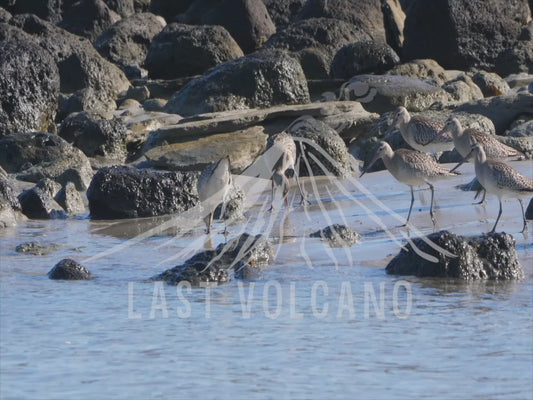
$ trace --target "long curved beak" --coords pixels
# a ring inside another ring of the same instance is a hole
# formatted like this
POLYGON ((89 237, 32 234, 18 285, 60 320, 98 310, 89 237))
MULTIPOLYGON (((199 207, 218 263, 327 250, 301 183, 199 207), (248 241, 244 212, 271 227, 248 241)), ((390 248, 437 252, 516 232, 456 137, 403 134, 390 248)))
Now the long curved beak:
POLYGON ((369 170, 380 157, 379 154, 376 154, 371 161, 367 167, 363 169, 363 170, 360 176, 358 177, 360 178, 369 170))
POLYGON ((470 158, 474 150, 472 149, 467 155, 467 156, 463 158, 463 160, 459 163, 452 169, 451 168, 450 172, 454 172, 457 169, 465 162, 470 158))

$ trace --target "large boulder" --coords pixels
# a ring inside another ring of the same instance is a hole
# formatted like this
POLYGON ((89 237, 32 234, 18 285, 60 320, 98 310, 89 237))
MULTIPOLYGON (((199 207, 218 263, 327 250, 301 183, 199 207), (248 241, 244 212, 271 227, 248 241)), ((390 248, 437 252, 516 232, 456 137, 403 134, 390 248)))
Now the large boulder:
POLYGON ((150 11, 155 14, 162 16, 168 21, 174 20, 174 17, 186 11, 188 7, 192 4, 194 0, 178 0, 180 1, 172 0, 148 0, 150 4, 150 11))
POLYGON ((94 176, 87 193, 91 218, 96 219, 111 219, 143 217, 177 213, 184 211, 197 204, 198 200, 196 189, 198 173, 170 172, 163 173, 124 166, 116 167, 105 167, 99 170, 94 176))
POLYGON ((54 266, 47 274, 49 279, 56 280, 91 280, 91 272, 85 267, 79 263, 71 259, 63 259, 54 266))
POLYGON ((127 18, 135 13, 135 0, 103 0, 106 5, 113 11, 119 15, 123 18, 127 18))
POLYGON ((59 85, 59 71, 53 59, 48 52, 32 42, 30 37, 22 32, 13 32, 14 28, 0 24, 0 137, 20 131, 34 130, 55 131, 54 119, 58 105, 59 85))
POLYGON ((126 139, 128 135, 126 126, 120 118, 105 119, 96 114, 87 112, 81 112, 69 115, 62 123, 58 132, 59 136, 83 151, 86 156, 90 157, 101 156, 123 161, 126 157, 126 139))
POLYGON ((400 58, 392 48, 385 43, 370 41, 362 41, 345 45, 334 56, 331 66, 331 74, 332 78, 345 79, 349 79, 356 75, 368 73, 382 73, 391 68, 400 62, 400 58))
POLYGON ((1 168, 0 179, 0 229, 8 227, 15 226, 20 218, 21 214, 21 207, 18 198, 15 194, 14 186, 8 178, 6 173, 1 168))
POLYGON ((195 0, 185 13, 180 16, 180 21, 186 24, 203 25, 220 25, 227 29, 227 30, 246 54, 250 53, 260 48, 276 30, 275 26, 271 19, 265 6, 261 0, 227 0, 215 1, 195 0))
POLYGON ((406 15, 403 10, 399 0, 382 0, 382 10, 384 17, 384 24, 387 42, 398 54, 401 54, 401 50, 403 46, 404 38, 404 34, 403 34, 406 15))
POLYGON ((429 59, 419 59, 397 65, 385 73, 388 75, 398 75, 425 80, 437 86, 442 86, 448 79, 446 72, 436 61, 429 59))
POLYGON ((98 112, 106 112, 113 111, 116 107, 115 100, 121 92, 125 91, 129 86, 129 82, 124 74, 119 68, 103 58, 94 48, 91 43, 33 15, 24 14, 16 16, 9 22, 31 35, 32 41, 48 51, 53 57, 59 69, 60 79, 60 91, 67 94, 74 93, 69 112, 88 110, 98 112))
POLYGON ((428 109, 433 103, 440 102, 449 102, 449 96, 447 92, 441 88, 420 79, 396 75, 358 75, 351 79, 341 90, 343 96, 349 99, 361 102, 365 109, 372 112, 382 113, 393 110, 399 106, 404 106, 410 111, 422 111, 428 109))
POLYGON ((26 13, 30 14, 34 14, 43 19, 55 24, 61 20, 65 4, 64 0, 42 0, 38 1, 32 0, 16 0, 16 3, 12 9, 14 14, 22 14, 26 13))
POLYGON ((459 278, 466 280, 488 279, 497 280, 522 279, 524 275, 517 255, 515 239, 511 235, 504 233, 493 233, 476 237, 461 237, 447 231, 441 231, 429 235, 425 238, 416 238, 411 241, 419 249, 414 251, 411 243, 407 244, 389 263, 386 268, 387 274, 404 275, 412 275, 426 277, 459 278), (427 254, 434 259, 429 260, 420 256, 420 251, 427 254), (444 250, 447 254, 440 250, 437 246, 444 250))
POLYGON ((120 66, 124 67, 143 64, 151 42, 154 37, 165 27, 166 23, 162 18, 150 13, 140 13, 123 19, 111 26, 99 35, 94 44, 95 47, 101 55, 110 61, 120 66))
POLYGON ((504 95, 511 95, 511 90, 507 82, 498 75, 496 73, 492 73, 483 71, 478 71, 471 77, 474 82, 480 89, 485 97, 490 97, 504 95))
POLYGON ((279 31, 289 26, 297 14, 306 2, 306 0, 263 0, 263 4, 264 3, 268 12, 278 31, 279 31))
POLYGON ((169 25, 151 41, 145 64, 151 78, 162 79, 171 79, 188 76, 200 75, 212 67, 243 56, 243 52, 227 30, 220 26, 194 26, 174 23, 169 25))
POLYGON ((331 63, 338 50, 345 45, 355 42, 368 40, 372 39, 369 35, 358 27, 347 22, 335 19, 327 18, 313 18, 303 20, 292 24, 288 27, 272 36, 265 45, 265 48, 272 48, 289 50, 300 62, 307 78, 310 79, 321 79, 328 78, 330 74, 331 63))
POLYGON ((476 67, 490 70, 494 68, 496 59, 500 53, 513 48, 522 30, 522 26, 526 25, 530 14, 527 0, 516 0, 512 1, 498 0, 437 0, 433 1, 417 0, 411 5, 405 21, 403 56, 408 60, 418 58, 432 58, 448 69, 455 69, 466 70, 472 67, 476 67))
POLYGON ((326 1, 320 0, 308 0, 297 15, 295 19, 324 18, 330 18, 345 21, 360 28, 368 34, 369 34, 372 40, 386 42, 386 37, 384 25, 384 19, 381 2, 380 0, 330 0, 326 1))
POLYGON ((60 190, 61 186, 52 180, 46 178, 39 181, 33 188, 23 191, 18 197, 23 214, 32 219, 50 219, 65 218, 66 215, 62 208, 54 199, 55 194, 60 190))
POLYGON ((63 15, 63 19, 57 24, 61 27, 76 35, 84 37, 94 42, 97 37, 105 30, 121 19, 120 16, 109 8, 103 0, 80 0, 72 5, 63 15))
POLYGON ((297 144, 297 149, 300 153, 300 146, 297 141, 299 137, 311 143, 302 142, 305 154, 299 154, 303 157, 306 157, 312 171, 308 170, 307 163, 303 160, 300 161, 299 176, 326 175, 332 175, 342 177, 347 177, 353 172, 352 159, 343 140, 335 130, 323 122, 311 117, 302 117, 294 122, 288 129, 289 133, 294 137, 297 144), (309 154, 313 154, 326 169, 325 171, 309 154))
POLYGON ((223 64, 214 68, 201 77, 193 80, 177 93, 172 96, 165 107, 165 112, 179 114, 185 116, 204 113, 227 110, 255 108, 262 108, 280 104, 291 104, 306 103, 310 101, 307 85, 304 74, 298 62, 283 51, 270 50, 258 52, 223 64))
POLYGON ((88 159, 80 150, 73 147, 59 136, 47 133, 35 132, 33 133, 22 133, 6 136, 0 139, 0 166, 10 173, 16 173, 19 179, 32 182, 36 182, 43 178, 50 178, 62 184, 72 181, 76 186, 78 190, 84 190, 88 187, 92 174, 91 166, 88 159))

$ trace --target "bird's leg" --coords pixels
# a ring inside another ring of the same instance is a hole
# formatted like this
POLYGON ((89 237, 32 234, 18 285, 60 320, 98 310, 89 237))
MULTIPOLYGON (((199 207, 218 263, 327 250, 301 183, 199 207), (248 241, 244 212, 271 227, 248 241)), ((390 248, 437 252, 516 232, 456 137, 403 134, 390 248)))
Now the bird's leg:
POLYGON ((499 201, 499 212, 495 223, 490 233, 494 233, 498 222, 499 222, 500 217, 502 213, 502 203, 500 198, 499 201))
POLYGON ((414 202, 414 195, 413 188, 414 187, 410 186, 411 192, 411 200, 410 207, 406 221, 407 222, 403 225, 401 226, 407 226, 408 223, 410 218, 414 202))
POLYGON ((525 215, 522 199, 520 198, 518 199, 520 204, 523 218, 523 228, 521 232, 522 233, 526 232, 528 230, 527 225, 527 221, 525 215))
POLYGON ((274 186, 274 181, 272 177, 271 184, 271 205, 267 212, 271 212, 273 209, 275 187, 274 186))
POLYGON ((208 234, 210 234, 211 230, 212 223, 213 219, 213 212, 210 212, 206 219, 206 223, 207 227, 206 232, 208 234))
POLYGON ((306 198, 301 185, 298 175, 295 169, 295 178, 300 192, 301 198, 300 206, 301 205, 306 204, 310 204, 310 203, 306 198))
MULTIPOLYGON (((480 205, 484 203, 485 201, 486 194, 486 190, 485 189, 481 190, 483 191, 483 196, 481 200, 481 201, 474 203, 472 204, 476 205, 480 205)), ((474 198, 475 200, 478 196, 480 192, 477 192, 475 198, 474 198)))
POLYGON ((433 211, 434 195, 434 187, 433 185, 428 183, 429 188, 430 186, 431 193, 430 212, 431 219, 433 223, 434 228, 436 224, 433 211))

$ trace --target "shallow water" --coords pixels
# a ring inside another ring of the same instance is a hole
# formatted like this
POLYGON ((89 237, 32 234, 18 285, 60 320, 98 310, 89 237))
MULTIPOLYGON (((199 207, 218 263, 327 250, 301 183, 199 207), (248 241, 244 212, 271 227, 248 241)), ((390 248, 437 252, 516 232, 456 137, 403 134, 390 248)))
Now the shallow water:
MULTIPOLYGON (((249 191, 249 222, 228 226, 231 237, 243 230, 261 232, 268 227, 277 252, 275 264, 266 271, 262 280, 237 281, 215 288, 189 290, 145 281, 151 276, 184 260, 188 252, 222 242, 224 225, 217 222, 211 243, 206 240, 201 224, 187 233, 182 222, 167 218, 92 222, 87 219, 24 222, 15 228, 1 231, 0 306, 0 399, 205 398, 366 398, 377 399, 434 397, 450 399, 479 398, 529 399, 533 397, 533 247, 530 237, 517 233, 522 228, 517 200, 505 201, 500 229, 513 234, 526 279, 516 282, 466 282, 385 275, 384 267, 404 242, 404 228, 381 229, 379 222, 390 228, 402 223, 360 193, 354 184, 343 180, 340 187, 323 178, 317 184, 318 198, 311 193, 312 205, 292 208, 290 213, 274 212, 265 221, 258 217, 261 203, 269 196, 249 191), (324 242, 306 236, 311 232, 334 222, 349 224, 363 235, 363 242, 348 249, 330 249, 324 242), (66 256, 86 264, 96 278, 85 282, 50 281, 45 275, 53 265, 66 256), (15 253, 17 244, 33 240, 60 244, 60 248, 44 257, 15 253)), ((497 200, 489 195, 487 207, 471 205, 474 194, 457 191, 452 186, 472 179, 472 165, 467 165, 461 178, 436 185, 438 228, 471 235, 490 230, 497 212, 497 200)), ((385 171, 366 175, 359 181, 385 205, 405 218, 410 200, 409 188, 394 181, 385 171)), ((433 231, 428 213, 429 190, 416 193, 412 221, 421 234, 433 231)), ((531 177, 531 162, 514 163, 516 167, 531 177)), ((305 188, 312 193, 309 180, 305 188)))

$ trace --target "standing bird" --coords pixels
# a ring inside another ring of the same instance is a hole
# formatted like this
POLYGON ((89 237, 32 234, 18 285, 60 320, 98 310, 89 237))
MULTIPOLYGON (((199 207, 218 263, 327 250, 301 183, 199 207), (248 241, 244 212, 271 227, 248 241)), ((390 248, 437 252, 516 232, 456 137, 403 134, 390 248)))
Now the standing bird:
POLYGON ((428 185, 431 190, 431 198, 430 215, 434 226, 435 222, 433 211, 434 193, 434 188, 433 183, 441 179, 452 177, 460 174, 453 172, 443 167, 438 163, 428 154, 416 151, 405 149, 400 149, 393 151, 389 144, 381 141, 374 157, 361 176, 379 159, 381 158, 389 172, 399 181, 409 186, 411 190, 411 202, 409 211, 404 227, 408 223, 412 211, 414 200, 413 186, 417 186, 428 185))
POLYGON ((471 148, 470 152, 452 171, 459 167, 469 158, 471 154, 475 154, 475 169, 476 177, 487 192, 495 194, 499 200, 499 210, 497 218, 491 233, 495 232, 496 227, 502 214, 502 198, 518 198, 521 207, 523 219, 523 228, 521 232, 527 231, 527 224, 521 197, 529 196, 533 195, 533 179, 527 177, 506 164, 502 162, 494 160, 488 160, 482 144, 476 143, 471 148))
POLYGON ((290 134, 284 131, 270 137, 269 142, 269 154, 274 154, 273 162, 270 165, 272 169, 272 201, 270 209, 272 211, 273 207, 275 187, 282 187, 282 193, 286 206, 288 206, 289 177, 295 177, 302 198, 301 203, 304 203, 305 197, 295 168, 296 156, 297 156, 296 147, 294 140, 290 134))
POLYGON ((394 116, 392 127, 399 129, 403 138, 413 149, 424 152, 427 152, 435 155, 444 151, 452 150, 454 145, 452 135, 444 135, 437 137, 444 126, 442 123, 419 116, 413 116, 412 118, 406 108, 401 106, 397 110, 394 116))
POLYGON ((230 160, 228 156, 208 166, 201 174, 198 180, 197 188, 202 207, 209 212, 204 220, 207 228, 206 233, 210 233, 214 213, 218 205, 222 203, 222 211, 221 215, 223 216, 228 193, 232 183, 230 168, 230 160))
MULTIPOLYGON (((464 129, 457 118, 452 117, 448 119, 443 128, 438 134, 437 138, 443 135, 447 135, 451 133, 454 145, 456 149, 464 159, 472 152, 472 143, 479 143, 482 147, 488 160, 506 160, 510 158, 524 156, 521 152, 498 141, 494 136, 478 130, 471 128, 464 129)), ((486 191, 484 190, 483 198, 478 204, 482 204, 485 199, 486 191)))

